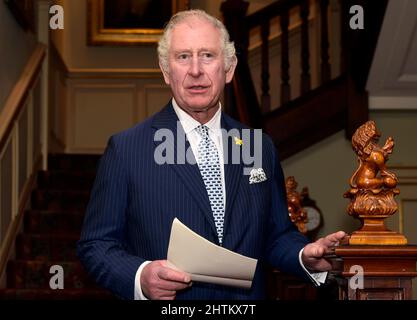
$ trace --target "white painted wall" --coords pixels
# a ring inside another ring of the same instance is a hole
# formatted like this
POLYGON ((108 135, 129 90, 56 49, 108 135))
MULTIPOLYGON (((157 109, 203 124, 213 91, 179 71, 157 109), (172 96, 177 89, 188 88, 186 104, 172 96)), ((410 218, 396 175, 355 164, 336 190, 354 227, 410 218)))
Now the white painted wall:
POLYGON ((60 0, 59 3, 64 7, 65 21, 65 26, 64 30, 55 30, 51 31, 51 38, 69 68, 158 68, 156 56, 156 46, 148 46, 126 47, 120 46, 116 47, 104 46, 87 46, 87 1, 83 0, 60 0))

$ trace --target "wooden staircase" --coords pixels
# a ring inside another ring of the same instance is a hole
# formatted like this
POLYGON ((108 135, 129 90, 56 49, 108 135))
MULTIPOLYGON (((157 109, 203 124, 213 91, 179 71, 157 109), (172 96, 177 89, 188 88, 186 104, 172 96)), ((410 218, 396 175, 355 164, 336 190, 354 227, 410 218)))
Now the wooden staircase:
POLYGON ((279 0, 250 15, 246 15, 249 3, 241 0, 227 0, 221 6, 225 23, 235 44, 239 61, 233 82, 227 86, 225 94, 225 108, 229 114, 252 127, 261 128, 272 137, 279 151, 281 160, 286 158, 341 130, 345 130, 345 135, 349 139, 356 129, 368 119, 368 98, 365 87, 379 33, 387 4, 387 0, 377 2, 362 0, 355 1, 347 0, 338 1, 341 9, 339 43, 331 43, 328 30, 332 28, 329 15, 329 0, 279 0), (313 3, 317 6, 320 34, 318 47, 320 54, 319 78, 321 83, 315 88, 311 87, 310 38, 309 24, 310 8, 313 3), (290 66, 289 50, 289 34, 290 16, 294 17, 294 11, 298 12, 300 27, 300 66, 290 66), (270 44, 270 30, 275 18, 279 18, 280 36, 280 65, 281 75, 271 73, 269 52, 270 44), (261 35, 261 73, 259 79, 253 79, 248 61, 248 55, 250 36, 257 32, 261 35), (364 30, 353 30, 348 26, 351 15, 349 10, 352 5, 361 5, 367 16, 364 30), (280 77, 280 105, 275 108, 271 106, 270 77, 280 77), (340 74, 332 78, 332 67, 329 46, 340 46, 340 74), (295 98, 291 97, 293 79, 290 78, 290 67, 297 67, 300 71, 300 96, 295 98), (255 91, 254 81, 258 81, 262 84, 260 96, 255 91))
POLYGON ((108 299, 113 297, 108 292, 98 287, 83 269, 76 254, 76 244, 79 239, 85 210, 89 199, 89 195, 95 176, 95 171, 99 156, 91 155, 69 155, 58 154, 49 156, 49 171, 39 171, 37 178, 37 188, 32 191, 31 206, 24 214, 23 231, 17 236, 15 244, 16 249, 15 258, 9 261, 7 267, 7 288, 0 291, 0 299, 63 299, 108 299), (64 273, 64 289, 51 289, 49 282, 54 273, 50 273, 50 268, 54 265, 62 266, 64 273))

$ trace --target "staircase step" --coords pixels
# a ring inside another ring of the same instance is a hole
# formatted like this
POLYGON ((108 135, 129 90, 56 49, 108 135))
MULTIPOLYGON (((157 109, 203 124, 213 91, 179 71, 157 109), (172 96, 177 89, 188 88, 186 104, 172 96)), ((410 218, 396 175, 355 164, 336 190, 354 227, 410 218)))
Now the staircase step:
POLYGON ((96 284, 87 274, 79 262, 53 261, 17 260, 8 261, 7 270, 7 288, 24 289, 50 289, 49 282, 52 276, 56 275, 56 272, 51 274, 50 271, 51 266, 57 265, 62 266, 64 273, 64 288, 70 289, 99 288, 96 284))
POLYGON ((76 252, 76 244, 79 239, 79 236, 75 234, 62 235, 40 234, 19 234, 16 240, 16 258, 19 260, 37 260, 46 261, 50 260, 57 261, 77 261, 78 259, 76 252))
POLYGON ((24 233, 42 233, 55 234, 70 233, 79 234, 82 226, 84 215, 82 212, 60 211, 43 211, 29 210, 25 212, 24 219, 24 233))
POLYGON ((49 289, 8 289, 0 290, 0 300, 111 300, 115 298, 111 293, 103 289, 65 289, 60 290, 60 289, 55 290, 49 289))
POLYGON ((87 274, 76 255, 76 244, 79 239, 85 211, 90 197, 90 191, 94 182, 96 168, 101 155, 76 155, 57 154, 49 156, 49 171, 39 171, 37 178, 37 189, 33 190, 31 196, 31 208, 24 213, 24 231, 16 237, 16 259, 8 262, 6 271, 7 277, 6 289, 0 290, 0 299, 14 300, 19 299, 42 299, 53 300, 82 299, 93 300, 114 298, 108 291, 101 288, 87 274), (64 290, 51 290, 49 283, 56 272, 50 273, 50 268, 54 265, 62 266, 64 273, 64 290))
POLYGON ((89 191, 64 190, 34 190, 32 193, 32 209, 39 210, 62 210, 67 211, 74 210, 84 212, 90 196, 89 191))
POLYGON ((51 170, 65 170, 86 171, 94 171, 97 169, 97 165, 101 155, 83 154, 50 154, 48 158, 48 168, 51 170))
POLYGON ((96 174, 95 171, 87 172, 89 171, 72 171, 56 170, 54 171, 40 171, 38 174, 38 188, 43 189, 68 190, 74 189, 77 190, 89 190, 92 188, 96 174))

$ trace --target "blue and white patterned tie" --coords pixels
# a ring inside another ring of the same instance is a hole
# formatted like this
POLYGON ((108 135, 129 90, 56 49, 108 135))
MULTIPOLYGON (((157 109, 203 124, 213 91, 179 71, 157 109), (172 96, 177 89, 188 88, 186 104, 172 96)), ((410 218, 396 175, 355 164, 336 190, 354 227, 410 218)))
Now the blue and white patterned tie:
POLYGON ((204 182, 205 184, 209 199, 218 236, 219 242, 222 245, 224 217, 224 198, 222 184, 221 170, 218 151, 215 144, 209 136, 209 128, 204 125, 200 125, 195 130, 201 137, 198 147, 197 163, 204 182))

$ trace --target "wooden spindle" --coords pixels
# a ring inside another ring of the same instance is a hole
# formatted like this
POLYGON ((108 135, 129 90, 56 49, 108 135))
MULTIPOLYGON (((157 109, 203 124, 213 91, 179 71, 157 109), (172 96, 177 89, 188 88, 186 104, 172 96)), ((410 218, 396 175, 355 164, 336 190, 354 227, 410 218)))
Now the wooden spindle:
POLYGON ((328 24, 328 12, 329 0, 320 0, 321 23, 321 82, 322 84, 330 80, 331 70, 329 60, 329 47, 328 24))
POLYGON ((247 27, 245 22, 245 18, 249 5, 248 1, 238 0, 227 0, 222 2, 220 10, 223 14, 224 19, 224 23, 230 35, 232 41, 234 41, 236 48, 238 57, 247 60, 247 56, 249 43, 249 31, 247 27))
MULTIPOLYGON (((247 56, 249 40, 249 32, 245 22, 245 18, 249 6, 248 2, 241 0, 227 0, 222 3, 220 9, 223 15, 224 23, 230 35, 231 40, 234 41, 236 49, 236 54, 239 60, 243 61, 247 61, 247 56)), ((226 85, 224 95, 224 100, 225 104, 224 111, 231 116, 242 120, 239 115, 247 111, 239 110, 240 106, 237 105, 234 91, 232 83, 226 85)), ((239 72, 236 70, 235 78, 237 78, 239 72)), ((236 68, 238 69, 242 63, 241 61, 236 68)))
POLYGON ((348 3, 345 1, 339 0, 341 14, 340 19, 341 27, 340 25, 341 30, 340 43, 341 50, 340 57, 340 72, 341 74, 347 71, 347 34, 348 30, 347 30, 349 23, 348 18, 348 14, 349 10, 348 3))
POLYGON ((261 96, 262 112, 265 113, 271 110, 271 102, 269 90, 270 90, 269 81, 270 76, 269 69, 269 42, 270 26, 270 22, 271 21, 267 20, 262 23, 261 28, 262 49, 261 59, 262 69, 261 73, 262 89, 262 98, 261 96))
POLYGON ((280 16, 280 23, 282 35, 281 50, 281 106, 290 101, 291 95, 291 90, 289 80, 290 80, 289 67, 290 69, 289 58, 289 34, 288 30, 289 24, 289 15, 288 10, 280 16))
POLYGON ((301 94, 304 94, 310 90, 311 86, 310 66, 309 61, 309 23, 308 19, 309 15, 309 0, 304 0, 300 6, 300 15, 302 23, 301 28, 301 66, 302 70, 301 75, 301 94))

